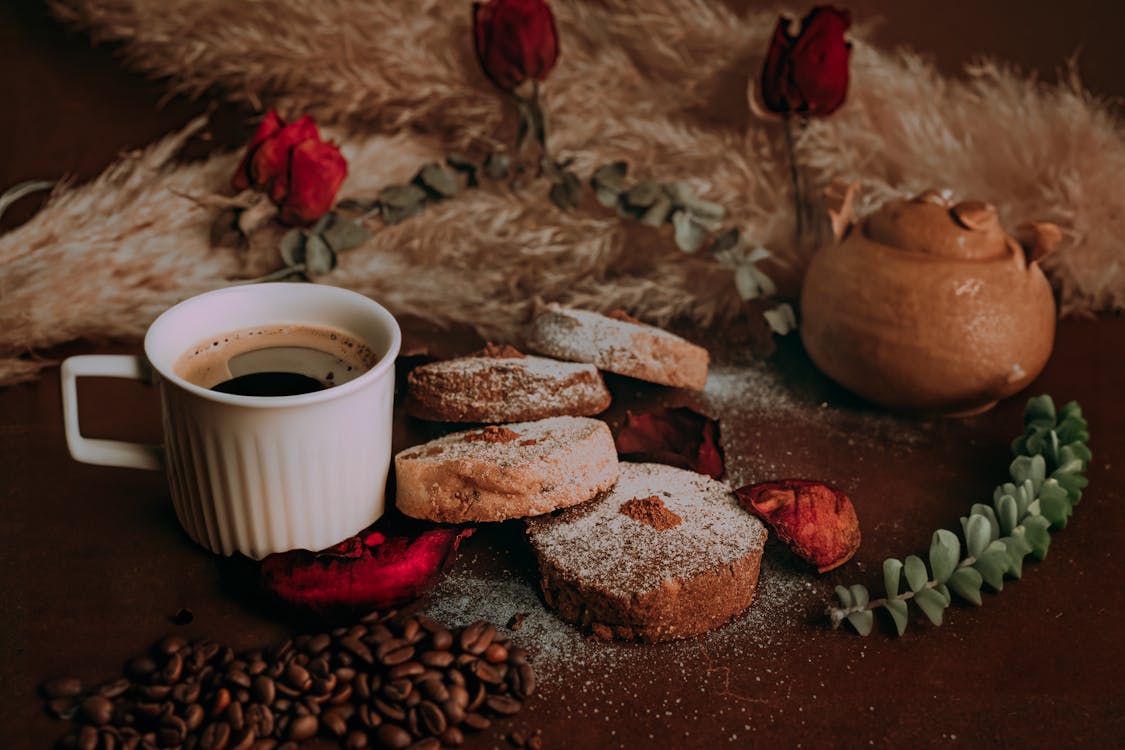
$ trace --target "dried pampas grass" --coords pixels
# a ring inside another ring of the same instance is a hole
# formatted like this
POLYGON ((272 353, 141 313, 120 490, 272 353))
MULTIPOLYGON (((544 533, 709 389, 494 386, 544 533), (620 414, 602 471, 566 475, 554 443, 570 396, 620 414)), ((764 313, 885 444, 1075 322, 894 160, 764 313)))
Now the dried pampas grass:
MULTIPOLYGON (((314 114, 322 123, 334 123, 352 171, 341 196, 368 196, 450 150, 482 152, 512 140, 513 126, 506 102, 479 73, 472 55, 468 8, 434 0, 382 2, 280 0, 234 4, 220 0, 54 0, 55 12, 100 40, 119 42, 129 65, 166 79, 172 91, 219 94, 235 101, 314 114)), ((1125 309, 1125 270, 1118 238, 1125 235, 1125 129, 1109 108, 1071 83, 1050 87, 993 64, 980 64, 963 81, 945 78, 912 52, 884 52, 864 44, 857 30, 849 102, 836 114, 805 129, 797 143, 810 183, 822 185, 838 175, 862 182, 865 205, 934 185, 995 202, 1007 226, 1034 219, 1057 221, 1066 233, 1065 245, 1046 261, 1065 313, 1125 309)), ((706 198, 725 204, 731 222, 776 253, 779 273, 798 277, 810 251, 792 246, 793 215, 779 125, 742 107, 748 80, 758 71, 775 15, 759 13, 737 16, 721 4, 692 0, 556 2, 563 54, 548 86, 553 148, 585 175, 601 163, 625 158, 635 174, 664 180, 689 178, 706 198)), ((740 311, 726 268, 676 251, 665 232, 628 226, 592 201, 572 213, 559 212, 546 198, 546 186, 537 183, 517 193, 499 189, 474 190, 401 225, 377 229, 373 240, 342 257, 341 266, 323 281, 359 289, 402 312, 440 323, 464 320, 491 337, 513 337, 536 296, 602 309, 621 307, 657 323, 684 316, 703 326, 730 322, 740 311)), ((274 263, 276 232, 259 233, 249 251, 213 250, 208 243, 209 214, 175 195, 208 193, 223 187, 237 157, 228 153, 188 166, 172 160, 183 133, 119 163, 92 184, 60 191, 33 221, 0 239, 0 383, 30 376, 42 365, 26 353, 78 338, 136 337, 159 311, 182 298, 274 263)))

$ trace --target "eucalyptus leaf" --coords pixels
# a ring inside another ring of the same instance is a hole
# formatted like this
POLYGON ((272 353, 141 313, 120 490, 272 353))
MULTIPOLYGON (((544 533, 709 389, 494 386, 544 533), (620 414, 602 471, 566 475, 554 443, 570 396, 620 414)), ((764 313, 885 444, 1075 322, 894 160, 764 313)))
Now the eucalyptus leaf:
POLYGON ((604 165, 596 169, 591 178, 592 187, 596 189, 603 189, 618 195, 625 190, 625 180, 628 169, 627 162, 619 161, 604 165))
POLYGON ((787 303, 783 303, 762 313, 772 331, 778 335, 786 335, 795 329, 797 325, 795 314, 791 306, 787 303))
POLYGON ((689 214, 681 210, 674 213, 672 217, 676 245, 685 253, 694 253, 701 247, 706 235, 706 231, 694 221, 689 214))
POLYGON ((996 541, 989 544, 987 548, 979 555, 973 566, 981 575, 985 582, 991 587, 998 591, 1003 590, 1003 577, 1009 566, 1006 547, 1002 541, 996 541))
POLYGON ((332 225, 336 218, 336 213, 329 211, 320 217, 309 229, 309 234, 321 234, 332 225))
POLYGON ((672 208, 672 201, 666 196, 660 196, 652 203, 641 217, 641 222, 649 226, 656 227, 660 226, 665 223, 672 208))
POLYGON ((625 200, 630 206, 647 208, 653 204, 661 195, 662 190, 659 184, 651 180, 642 180, 634 185, 625 192, 625 200))
POLYGON ((772 280, 755 266, 749 263, 737 265, 735 272, 735 284, 741 299, 746 300, 756 299, 760 296, 769 296, 776 292, 776 286, 772 280))
POLYGON ((487 177, 493 180, 501 180, 506 179, 510 176, 511 172, 510 160, 506 153, 488 153, 483 166, 484 172, 487 177))
POLYGON ((305 241, 306 235, 302 230, 296 229, 292 229, 281 238, 279 248, 281 258, 287 267, 293 267, 305 262, 305 241))
POLYGON ((446 159, 446 164, 454 170, 466 176, 466 185, 469 187, 476 187, 479 183, 478 176, 479 166, 466 156, 459 153, 450 153, 446 159))
POLYGON ((934 580, 940 583, 947 581, 955 569, 960 559, 960 543, 956 535, 944 529, 934 532, 929 552, 929 558, 934 580))
POLYGON ((992 507, 981 503, 976 503, 971 506, 970 515, 980 515, 985 517, 989 520, 990 537, 990 541, 999 537, 1000 533, 998 519, 992 507))
POLYGON ((853 595, 849 589, 845 587, 837 585, 835 588, 836 595, 841 604, 841 608, 849 609, 855 606, 855 600, 853 595))
POLYGON ((930 579, 924 563, 920 558, 914 555, 910 555, 905 559, 904 570, 907 582, 911 591, 916 593, 922 589, 930 579))
POLYGON ((892 598, 897 597, 900 591, 901 574, 903 569, 903 563, 895 558, 889 558, 883 561, 883 573, 885 590, 887 598, 892 598))
POLYGON ((961 598, 977 606, 981 606, 982 602, 980 592, 983 581, 981 574, 973 568, 958 568, 950 577, 948 581, 949 588, 961 598))
POLYGON ((869 593, 866 587, 860 584, 856 584, 849 587, 849 589, 855 602, 855 607, 866 607, 870 600, 869 593))
POLYGON ((746 261, 750 263, 756 263, 772 256, 772 253, 767 249, 760 245, 756 245, 751 251, 746 258, 746 261))
POLYGON ((1029 399, 1024 412, 1024 420, 1025 424, 1030 425, 1043 424, 1049 427, 1053 427, 1056 422, 1056 412, 1053 400, 1048 394, 1043 395, 1029 399))
POLYGON ((847 620, 853 627, 860 636, 868 636, 872 630, 874 617, 872 612, 869 609, 857 612, 853 612, 847 616, 847 620))
POLYGON ((721 221, 726 213, 724 207, 720 204, 695 198, 689 195, 682 202, 685 208, 699 220, 706 220, 721 221))
POLYGON ((968 555, 975 558, 980 556, 991 541, 992 528, 990 519, 982 515, 971 515, 965 525, 966 546, 968 555))
POLYGON ((424 209, 425 202, 419 202, 408 206, 402 207, 395 207, 387 205, 381 205, 381 215, 384 223, 388 225, 395 225, 412 217, 421 214, 424 209))
POLYGON ((900 636, 905 632, 908 622, 908 606, 906 601, 897 599, 890 599, 882 605, 891 616, 898 635, 900 636))
POLYGON ((594 193, 596 198, 601 205, 608 207, 613 207, 617 205, 619 198, 619 194, 609 189, 599 186, 595 186, 594 193))
POLYGON ((1010 466, 1010 474, 1016 483, 1022 483, 1029 480, 1032 482, 1033 489, 1036 493, 1046 476, 1046 461, 1040 454, 1034 456, 1020 456, 1014 459, 1010 466))
POLYGON ((1050 522, 1042 516, 1029 516, 1022 522, 1026 540, 1031 546, 1031 552, 1037 559, 1041 560, 1045 558, 1050 544, 1050 535, 1048 531, 1050 522))
POLYGON ((943 621, 943 614, 946 607, 946 601, 942 594, 932 589, 924 589, 916 593, 914 600, 918 607, 935 626, 941 626, 943 621))
POLYGON ((1003 495, 996 502, 997 515, 1001 533, 1008 536, 1016 526, 1018 522, 1018 509, 1015 499, 1010 495, 1003 495))
POLYGON ((431 198, 442 199, 451 197, 458 192, 458 184, 453 175, 436 162, 432 162, 425 165, 420 169, 415 179, 431 198))
POLYGON ((661 185, 664 191, 677 205, 677 207, 684 207, 687 202, 694 200, 695 196, 694 191, 690 184, 685 181, 674 181, 661 185))
POLYGON ((318 235, 308 235, 305 245, 305 261, 307 273, 311 276, 319 276, 329 272, 336 266, 336 255, 324 240, 318 235))
POLYGON ((427 194, 419 187, 413 184, 393 185, 382 189, 378 195, 379 204, 396 209, 404 209, 411 208, 423 202, 427 194))
POLYGON ((344 217, 338 216, 329 228, 319 234, 336 253, 342 252, 358 246, 370 239, 373 235, 364 225, 357 221, 344 217))

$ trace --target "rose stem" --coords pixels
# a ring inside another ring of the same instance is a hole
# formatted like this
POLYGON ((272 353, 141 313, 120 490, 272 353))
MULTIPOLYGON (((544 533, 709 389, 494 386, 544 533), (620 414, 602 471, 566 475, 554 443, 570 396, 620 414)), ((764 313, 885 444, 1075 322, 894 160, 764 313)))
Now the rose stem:
POLYGON ((790 173, 793 189, 795 212, 795 223, 796 243, 797 249, 801 248, 803 232, 803 216, 799 176, 792 127, 792 117, 787 113, 784 118, 786 143, 789 159, 790 173))

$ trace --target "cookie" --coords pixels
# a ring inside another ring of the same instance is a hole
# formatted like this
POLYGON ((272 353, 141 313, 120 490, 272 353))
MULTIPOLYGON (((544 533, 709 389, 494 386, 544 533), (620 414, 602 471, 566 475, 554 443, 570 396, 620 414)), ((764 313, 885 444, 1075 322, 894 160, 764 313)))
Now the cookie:
POLYGON ((592 365, 524 355, 512 347, 491 345, 475 355, 421 365, 409 374, 406 411, 417 418, 436 421, 496 423, 537 420, 555 416, 590 416, 602 412, 610 406, 611 396, 598 370, 592 365))
POLYGON ((400 452, 395 458, 398 509, 409 516, 447 523, 498 521, 547 513, 587 501, 611 487, 617 479, 618 463, 613 437, 604 421, 581 417, 556 417, 538 421, 517 423, 455 433, 400 452))
POLYGON ((531 323, 528 338, 528 347, 536 352, 561 359, 592 364, 603 370, 663 385, 702 390, 707 380, 709 357, 707 350, 669 332, 637 321, 622 313, 601 314, 589 311, 565 308, 552 304, 538 310, 531 323))
POLYGON ((618 481, 612 490, 592 502, 551 515, 527 520, 527 534, 538 559, 543 598, 562 618, 607 639, 662 641, 698 634, 725 623, 748 608, 756 588, 767 531, 760 521, 742 509, 727 485, 693 472, 661 464, 621 463, 618 481))

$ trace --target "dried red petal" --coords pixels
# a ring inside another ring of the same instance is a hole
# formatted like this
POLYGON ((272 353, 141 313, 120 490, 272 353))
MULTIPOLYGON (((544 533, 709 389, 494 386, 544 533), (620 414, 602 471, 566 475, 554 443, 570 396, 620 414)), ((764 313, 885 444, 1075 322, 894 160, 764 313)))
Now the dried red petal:
POLYGON ((834 487, 815 481, 788 479, 757 484, 741 488, 735 491, 743 508, 759 517, 770 525, 781 540, 786 543, 795 554, 817 567, 818 572, 827 572, 847 562, 859 548, 861 539, 857 515, 849 498, 834 487))
POLYGON ((725 473, 724 459, 719 440, 719 422, 686 407, 668 408, 661 407, 642 413, 628 412, 624 426, 620 428, 615 436, 616 447, 622 458, 634 461, 646 461, 667 464, 709 475, 721 480, 725 473))
POLYGON ((277 178, 270 198, 279 203, 281 220, 287 224, 300 225, 312 224, 331 209, 338 191, 347 174, 347 162, 336 145, 322 141, 318 138, 305 140, 293 147, 290 153, 287 179, 277 178))
POLYGON ((232 186, 237 190, 244 190, 251 186, 252 182, 249 167, 251 161, 257 152, 262 143, 273 138, 285 127, 285 123, 275 110, 270 110, 262 121, 252 137, 242 158, 232 178, 232 186))
MULTIPOLYGON (((320 553, 298 550, 271 555, 261 562, 260 574, 263 587, 285 603, 320 613, 342 610, 381 609, 395 607, 418 598, 432 587, 445 567, 452 562, 461 540, 474 533, 472 528, 441 526, 377 531, 372 527, 320 553)), ((390 525, 382 521, 377 526, 390 525)))

